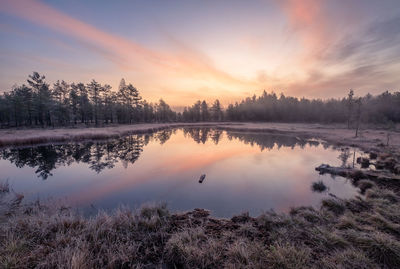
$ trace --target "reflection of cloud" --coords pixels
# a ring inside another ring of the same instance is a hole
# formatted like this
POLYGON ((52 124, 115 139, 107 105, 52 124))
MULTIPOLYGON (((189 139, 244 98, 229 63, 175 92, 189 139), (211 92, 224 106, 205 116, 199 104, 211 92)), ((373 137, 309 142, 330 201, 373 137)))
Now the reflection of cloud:
POLYGON ((163 162, 158 162, 146 169, 141 170, 139 175, 137 172, 134 177, 123 176, 114 180, 96 184, 89 189, 85 189, 78 193, 74 194, 69 197, 70 200, 77 204, 84 204, 95 200, 124 189, 131 188, 136 185, 153 179, 161 176, 165 178, 172 175, 178 174, 182 174, 189 171, 196 171, 211 165, 227 159, 260 151, 256 148, 242 147, 233 147, 222 151, 196 152, 196 150, 187 148, 187 151, 175 154, 163 162))

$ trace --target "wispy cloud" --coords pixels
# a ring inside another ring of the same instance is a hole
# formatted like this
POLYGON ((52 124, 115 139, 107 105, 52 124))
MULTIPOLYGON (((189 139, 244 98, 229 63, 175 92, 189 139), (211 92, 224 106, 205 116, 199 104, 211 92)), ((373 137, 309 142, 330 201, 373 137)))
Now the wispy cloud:
MULTIPOLYGON (((345 94, 349 88, 354 88, 362 94, 369 92, 376 93, 380 91, 395 87, 399 81, 393 72, 400 61, 400 48, 399 44, 400 28, 400 17, 388 18, 384 20, 370 22, 355 26, 349 13, 339 15, 328 1, 310 0, 287 0, 279 2, 288 18, 290 28, 301 42, 302 52, 300 58, 306 61, 299 61, 299 67, 303 66, 304 78, 289 83, 282 81, 281 84, 290 94, 319 97, 333 97, 345 94), (349 27, 341 29, 342 22, 348 22, 349 27), (336 18, 331 15, 335 14, 336 18)), ((347 2, 339 6, 342 10, 352 4, 347 2)), ((354 8, 354 18, 360 18, 359 12, 354 8)))
POLYGON ((139 65, 142 70, 149 72, 154 71, 164 72, 181 76, 189 76, 199 78, 212 79, 226 83, 238 83, 251 85, 253 82, 237 78, 217 68, 213 65, 211 60, 199 52, 189 47, 175 41, 180 53, 169 53, 150 49, 136 42, 104 31, 82 21, 74 18, 44 3, 34 0, 26 0, 24 1, 1 1, 0 11, 8 13, 74 38, 82 44, 94 52, 113 62, 124 69, 135 69, 139 65))
POLYGON ((314 56, 317 54, 321 53, 321 50, 325 49, 332 39, 332 25, 328 19, 327 13, 321 0, 284 0, 279 2, 288 18, 289 28, 291 32, 298 36, 301 43, 302 47, 306 49, 307 56, 314 56))
MULTIPOLYGON (((86 58, 77 57, 80 67, 90 67, 91 71, 85 73, 86 77, 81 74, 71 75, 72 79, 76 77, 89 79, 89 75, 99 79, 88 60, 99 62, 105 60, 100 79, 111 78, 117 82, 122 75, 141 89, 144 97, 154 101, 162 97, 173 105, 189 104, 198 99, 212 100, 219 97, 224 104, 235 101, 264 89, 297 96, 318 97, 335 97, 343 95, 351 87, 363 94, 369 91, 374 92, 396 86, 399 81, 396 71, 399 67, 400 57, 400 16, 373 21, 370 16, 364 16, 360 7, 370 5, 373 1, 280 0, 273 0, 282 13, 272 19, 258 18, 256 23, 248 22, 249 27, 269 27, 265 32, 240 30, 226 37, 227 41, 220 44, 212 41, 207 29, 197 35, 184 27, 173 28, 180 30, 174 35, 167 34, 174 26, 166 25, 165 30, 154 33, 164 45, 155 47, 140 43, 140 35, 127 37, 108 32, 65 12, 39 0, 26 0, 12 1, 0 0, 0 12, 20 18, 28 22, 51 30, 55 35, 44 33, 42 41, 64 49, 71 55, 82 56, 82 53, 73 51, 82 48, 92 53, 86 58), (190 40, 200 40, 200 35, 204 43, 192 45, 190 40), (281 50, 280 44, 286 48, 281 50)), ((26 39, 38 37, 29 37, 30 33, 18 25, 8 25, 9 21, 0 25, 1 32, 22 36, 26 39)), ((43 58, 64 61, 68 57, 63 57, 41 51, 37 54, 43 58)), ((36 68, 31 59, 27 59, 30 68, 36 68)), ((58 66, 55 60, 53 64, 55 70, 58 66)), ((383 19, 384 11, 378 16, 383 19)), ((204 28, 213 26, 205 23, 204 28)), ((214 17, 213 23, 219 23, 214 17)), ((3 70, 9 67, 2 65, 3 70)), ((221 35, 225 34, 221 28, 221 35)), ((387 3, 386 8, 391 6, 387 3)))

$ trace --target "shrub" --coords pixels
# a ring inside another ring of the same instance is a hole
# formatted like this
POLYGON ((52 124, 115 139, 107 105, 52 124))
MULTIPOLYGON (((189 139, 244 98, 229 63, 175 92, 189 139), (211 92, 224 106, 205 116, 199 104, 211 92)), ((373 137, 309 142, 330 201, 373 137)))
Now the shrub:
POLYGON ((311 187, 312 191, 317 192, 323 192, 327 190, 327 186, 323 183, 323 181, 319 180, 321 181, 313 182, 311 187))

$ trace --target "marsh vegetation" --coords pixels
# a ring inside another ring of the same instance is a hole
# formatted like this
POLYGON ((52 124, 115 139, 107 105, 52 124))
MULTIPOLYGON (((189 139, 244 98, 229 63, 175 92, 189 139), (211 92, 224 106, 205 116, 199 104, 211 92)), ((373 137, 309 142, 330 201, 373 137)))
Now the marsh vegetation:
MULTIPOLYGON (((289 214, 266 212, 254 218, 245 213, 226 219, 211 218, 207 210, 197 209, 184 213, 172 213, 163 205, 144 206, 136 210, 121 208, 111 213, 102 212, 90 218, 85 218, 73 210, 63 207, 51 207, 37 203, 22 206, 17 198, 7 200, 14 204, 5 213, 6 219, 2 219, 0 227, 0 263, 3 268, 57 267, 62 268, 150 268, 211 268, 220 267, 233 268, 334 268, 396 268, 400 262, 400 196, 396 193, 364 180, 359 182, 365 192, 365 196, 360 196, 350 199, 331 198, 323 201, 320 208, 304 207, 292 208, 289 214)), ((1 198, 3 203, 8 195, 13 195, 8 188, 2 187, 1 198)))

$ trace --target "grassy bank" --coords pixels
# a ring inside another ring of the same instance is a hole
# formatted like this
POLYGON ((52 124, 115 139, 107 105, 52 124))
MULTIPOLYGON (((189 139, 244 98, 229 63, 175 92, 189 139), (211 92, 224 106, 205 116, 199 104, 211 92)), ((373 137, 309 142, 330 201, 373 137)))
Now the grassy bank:
POLYGON ((326 124, 280 123, 218 122, 202 122, 200 123, 153 123, 129 125, 119 125, 95 128, 69 128, 47 129, 6 129, 0 130, 0 147, 69 142, 87 140, 99 140, 122 137, 133 134, 148 133, 170 128, 189 127, 202 127, 206 126, 228 131, 265 133, 274 134, 283 134, 308 138, 319 138, 334 145, 356 146, 364 150, 369 150, 380 145, 384 145, 389 144, 391 148, 400 149, 400 133, 397 131, 390 131, 379 129, 373 127, 363 129, 360 133, 359 137, 354 137, 354 130, 348 129, 343 125, 326 124))
POLYGON ((139 134, 150 133, 172 128, 187 127, 217 126, 219 123, 148 123, 144 124, 121 125, 93 128, 95 127, 81 128, 76 128, 32 129, 6 129, 0 130, 0 147, 28 145, 34 145, 52 143, 74 142, 88 140, 102 140, 122 137, 134 134, 139 134))
POLYGON ((145 206, 137 210, 120 209, 111 214, 103 213, 91 218, 84 218, 70 209, 62 207, 50 207, 39 204, 21 205, 21 195, 17 195, 10 190, 6 183, 1 186, 2 215, 0 230, 0 268, 7 268, 183 268, 378 268, 397 268, 400 263, 400 198, 399 194, 380 187, 376 183, 361 179, 357 183, 365 195, 347 200, 335 198, 324 200, 319 210, 306 207, 293 208, 288 215, 268 212, 254 218, 245 213, 227 220, 210 217, 207 211, 200 209, 185 213, 171 214, 164 205, 145 206))

